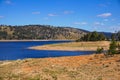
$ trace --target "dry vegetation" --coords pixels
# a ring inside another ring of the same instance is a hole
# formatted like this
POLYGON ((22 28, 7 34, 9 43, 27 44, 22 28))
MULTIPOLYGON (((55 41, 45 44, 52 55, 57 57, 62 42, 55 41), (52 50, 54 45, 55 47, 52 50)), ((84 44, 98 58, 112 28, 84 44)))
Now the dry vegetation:
POLYGON ((95 54, 91 55, 81 56, 67 57, 53 58, 35 59, 27 59, 23 60, 9 61, 0 62, 0 80, 119 80, 120 78, 120 55, 116 55, 112 57, 105 57, 104 55, 100 54, 95 54))
POLYGON ((29 49, 43 50, 58 50, 71 51, 81 51, 81 50, 85 51, 88 50, 86 51, 91 50, 97 50, 98 47, 103 47, 106 51, 109 47, 110 42, 108 41, 97 41, 95 42, 74 42, 59 44, 51 44, 53 45, 49 44, 51 45, 46 45, 40 46, 30 47, 29 49))

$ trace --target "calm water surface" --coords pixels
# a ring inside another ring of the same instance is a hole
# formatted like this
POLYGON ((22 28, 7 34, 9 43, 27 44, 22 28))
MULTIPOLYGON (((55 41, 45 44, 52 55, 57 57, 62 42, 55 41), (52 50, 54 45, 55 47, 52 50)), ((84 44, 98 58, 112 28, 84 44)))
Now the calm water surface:
POLYGON ((92 51, 56 51, 40 50, 33 50, 27 49, 28 47, 42 45, 49 44, 60 43, 67 42, 71 42, 69 41, 26 41, 22 42, 24 41, 21 41, 17 42, 0 42, 0 60, 15 60, 19 59, 32 58, 38 58, 53 57, 68 56, 84 55, 88 54, 92 54, 94 52, 92 51))

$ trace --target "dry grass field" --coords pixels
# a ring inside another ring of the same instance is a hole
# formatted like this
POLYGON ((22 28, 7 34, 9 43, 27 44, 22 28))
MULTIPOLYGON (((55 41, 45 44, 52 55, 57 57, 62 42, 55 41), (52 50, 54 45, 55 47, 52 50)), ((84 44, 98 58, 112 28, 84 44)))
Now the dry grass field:
POLYGON ((120 55, 116 55, 112 57, 106 57, 102 54, 94 54, 92 55, 81 56, 65 57, 53 58, 35 59, 28 59, 22 60, 10 61, 6 61, 0 62, 0 80, 120 80, 120 55))

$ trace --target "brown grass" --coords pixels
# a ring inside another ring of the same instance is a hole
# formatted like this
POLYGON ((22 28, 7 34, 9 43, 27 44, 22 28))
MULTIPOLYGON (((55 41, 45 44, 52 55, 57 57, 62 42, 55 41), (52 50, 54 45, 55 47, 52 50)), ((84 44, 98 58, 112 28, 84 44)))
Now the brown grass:
POLYGON ((112 57, 106 57, 102 54, 94 54, 92 55, 81 56, 65 57, 53 58, 35 59, 27 59, 23 60, 9 61, 5 62, 5 61, 0 63, 0 80, 119 80, 120 78, 120 55, 116 55, 112 57))
POLYGON ((103 47, 106 51, 109 47, 110 42, 106 41, 98 41, 96 42, 72 42, 68 43, 56 44, 45 45, 41 46, 37 46, 29 47, 29 49, 43 50, 57 50, 70 51, 87 51, 85 50, 89 51, 87 50, 91 51, 89 50, 95 50, 99 47, 103 47))

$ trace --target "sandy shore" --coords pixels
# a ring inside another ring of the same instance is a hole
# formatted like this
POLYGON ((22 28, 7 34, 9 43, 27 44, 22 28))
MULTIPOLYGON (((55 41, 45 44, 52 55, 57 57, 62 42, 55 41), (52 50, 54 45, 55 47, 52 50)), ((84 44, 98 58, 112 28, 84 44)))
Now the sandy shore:
POLYGON ((68 51, 97 51, 95 50, 99 47, 103 47, 106 51, 109 47, 110 42, 106 41, 99 41, 97 42, 72 42, 68 43, 54 44, 40 46, 36 46, 30 47, 27 49, 41 50, 55 50, 68 51))

